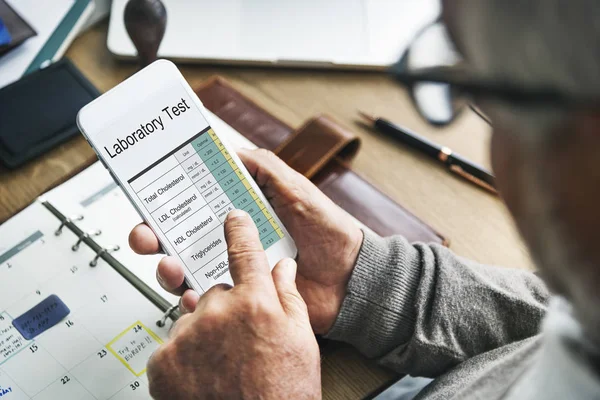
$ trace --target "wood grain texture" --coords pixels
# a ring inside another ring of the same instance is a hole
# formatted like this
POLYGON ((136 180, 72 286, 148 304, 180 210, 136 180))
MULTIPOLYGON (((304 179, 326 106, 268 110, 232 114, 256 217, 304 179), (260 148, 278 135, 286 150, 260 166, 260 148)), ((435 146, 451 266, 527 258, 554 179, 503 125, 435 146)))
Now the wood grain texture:
MULTIPOLYGON (((196 86, 212 75, 219 74, 231 81, 233 85, 287 123, 296 126, 318 113, 327 113, 356 132, 364 143, 354 162, 355 169, 407 208, 450 238, 452 249, 458 254, 484 263, 532 269, 528 255, 499 199, 455 177, 433 162, 393 141, 357 124, 357 109, 388 118, 451 148, 474 161, 488 165, 489 127, 471 112, 465 112, 449 128, 439 129, 428 126, 414 111, 407 92, 382 74, 353 72, 266 69, 189 65, 180 65, 181 70, 192 86, 196 86)), ((0 221, 4 221, 44 192, 93 161, 95 155, 83 138, 78 137, 16 171, 0 170, 0 221)), ((325 399, 345 399, 360 398, 394 376, 392 372, 380 368, 348 347, 337 345, 327 348, 323 363, 323 386, 325 399)), ((117 61, 106 49, 107 26, 104 22, 78 38, 66 54, 102 92, 110 89, 137 70, 136 63, 117 61)))

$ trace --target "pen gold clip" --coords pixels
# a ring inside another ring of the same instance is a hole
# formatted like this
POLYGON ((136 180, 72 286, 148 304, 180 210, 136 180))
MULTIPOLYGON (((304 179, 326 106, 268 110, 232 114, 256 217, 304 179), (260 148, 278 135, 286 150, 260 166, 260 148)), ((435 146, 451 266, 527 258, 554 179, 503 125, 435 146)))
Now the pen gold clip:
POLYGON ((447 147, 443 146, 445 147, 442 147, 440 153, 438 154, 438 158, 441 162, 446 163, 448 159, 452 154, 453 153, 451 149, 447 147))

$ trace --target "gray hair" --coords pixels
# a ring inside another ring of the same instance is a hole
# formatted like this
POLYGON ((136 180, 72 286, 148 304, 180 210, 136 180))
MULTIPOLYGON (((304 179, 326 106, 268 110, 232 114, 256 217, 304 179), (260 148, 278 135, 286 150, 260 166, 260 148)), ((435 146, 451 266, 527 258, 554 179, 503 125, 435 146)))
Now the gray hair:
MULTIPOLYGON (((536 86, 548 86, 574 96, 600 97, 600 2, 591 0, 463 0, 449 3, 449 7, 456 7, 456 17, 458 21, 455 28, 464 54, 477 73, 490 79, 520 83, 527 87, 536 86)), ((512 120, 524 126, 531 133, 546 131, 549 124, 553 125, 565 114, 553 112, 540 112, 502 107, 512 120)))
POLYGON ((459 11, 461 38, 467 58, 477 71, 493 78, 505 79, 528 85, 548 85, 574 95, 596 96, 600 95, 600 47, 598 41, 600 37, 600 2, 591 0, 462 0, 459 11))

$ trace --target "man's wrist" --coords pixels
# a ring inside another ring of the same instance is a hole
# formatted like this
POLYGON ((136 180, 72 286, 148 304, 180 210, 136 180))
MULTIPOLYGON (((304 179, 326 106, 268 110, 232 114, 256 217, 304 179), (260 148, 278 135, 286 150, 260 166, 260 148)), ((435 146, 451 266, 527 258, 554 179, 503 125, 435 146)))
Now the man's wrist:
POLYGON ((414 300, 419 282, 420 270, 417 257, 409 256, 411 245, 403 239, 398 237, 384 239, 372 233, 365 232, 363 242, 338 315, 332 327, 325 337, 352 344, 368 356, 375 357, 380 356, 390 349, 387 342, 394 335, 394 342, 406 340, 412 335, 415 319, 414 300))
MULTIPOLYGON (((324 296, 320 296, 319 305, 314 309, 319 311, 311 315, 311 323, 316 334, 324 334, 331 330, 341 309, 343 302, 347 292, 347 287, 356 264, 362 245, 364 236, 362 231, 352 221, 353 230, 348 230, 347 237, 341 242, 346 250, 343 258, 340 258, 336 265, 330 267, 338 269, 337 273, 341 278, 337 278, 333 284, 322 286, 324 296)), ((303 279, 301 275, 296 279, 303 279)))

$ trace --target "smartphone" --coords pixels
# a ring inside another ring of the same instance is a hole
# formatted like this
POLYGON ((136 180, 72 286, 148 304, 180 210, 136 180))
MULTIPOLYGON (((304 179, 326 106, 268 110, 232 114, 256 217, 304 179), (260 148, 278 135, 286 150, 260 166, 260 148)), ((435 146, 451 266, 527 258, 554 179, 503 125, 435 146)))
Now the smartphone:
POLYGON ((184 266, 187 285, 201 294, 217 283, 232 283, 228 265, 228 257, 223 224, 228 213, 234 209, 242 209, 251 216, 257 228, 271 268, 283 257, 296 257, 297 250, 294 242, 259 188, 225 138, 211 128, 205 108, 174 64, 165 60, 159 60, 150 65, 84 107, 78 113, 77 122, 81 131, 113 178, 120 186, 143 219, 155 233, 166 253, 179 258, 184 266))

